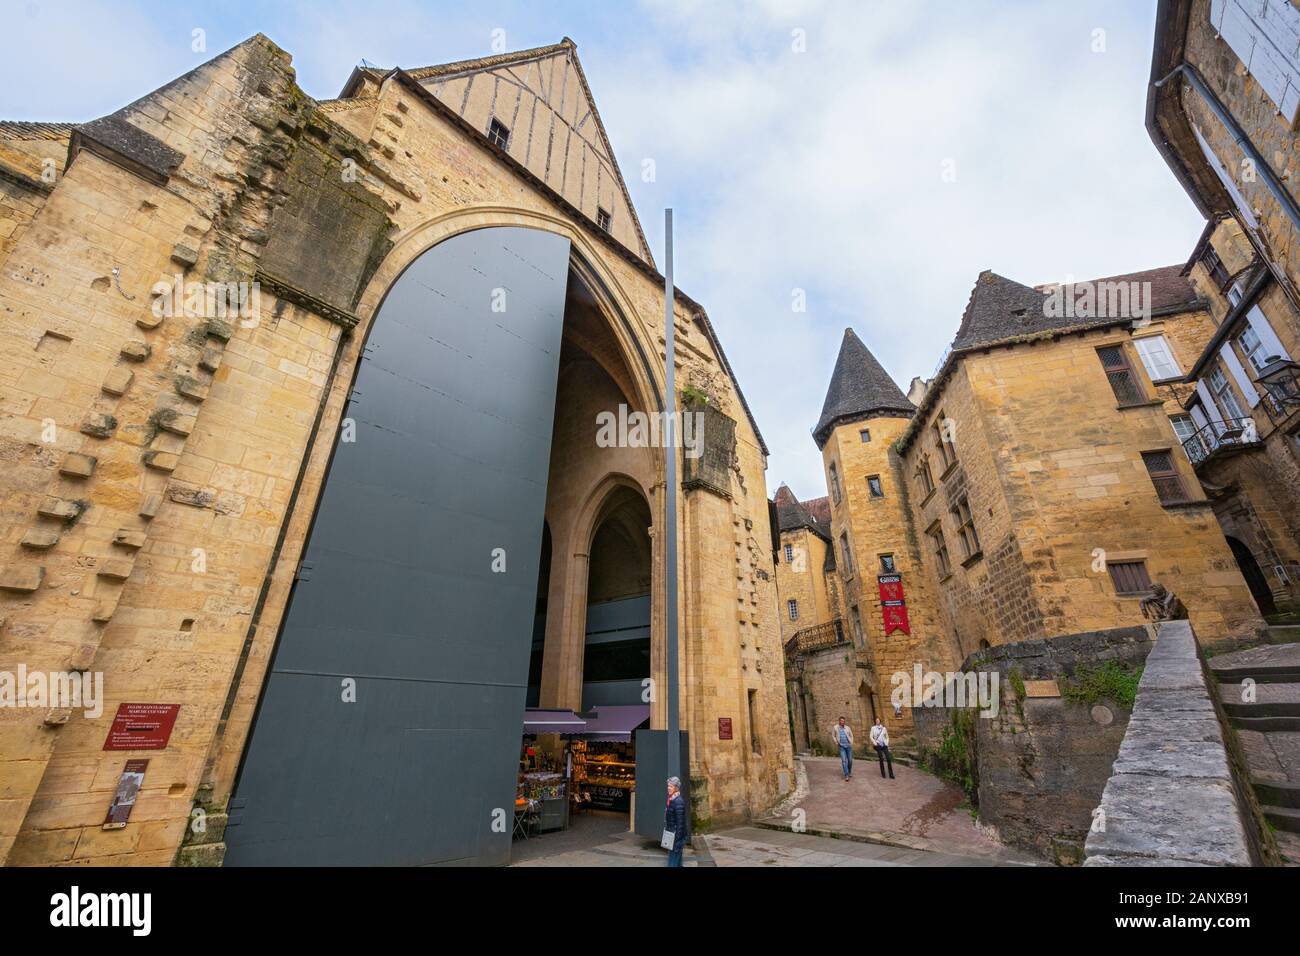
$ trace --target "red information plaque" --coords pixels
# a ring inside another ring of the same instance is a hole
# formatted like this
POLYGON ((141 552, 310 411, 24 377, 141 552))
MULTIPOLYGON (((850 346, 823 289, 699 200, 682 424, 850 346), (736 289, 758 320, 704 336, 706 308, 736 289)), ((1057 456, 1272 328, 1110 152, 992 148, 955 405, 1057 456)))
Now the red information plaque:
POLYGON ((733 739, 732 722, 732 718, 718 718, 718 732, 720 740, 729 740, 733 739))
POLYGON ((180 708, 180 704, 121 703, 117 711, 103 747, 105 751, 122 750, 157 750, 166 748, 180 708))

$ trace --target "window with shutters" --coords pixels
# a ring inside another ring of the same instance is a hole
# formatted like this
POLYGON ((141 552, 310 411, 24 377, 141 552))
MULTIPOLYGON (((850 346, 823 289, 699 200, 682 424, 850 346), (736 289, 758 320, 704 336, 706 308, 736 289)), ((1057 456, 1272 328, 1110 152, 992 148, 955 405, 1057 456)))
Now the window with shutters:
POLYGON ((1213 248, 1207 245, 1201 260, 1216 288, 1222 291, 1228 283, 1230 279, 1229 273, 1213 248))
POLYGON ((508 128, 497 119, 493 118, 490 122, 488 137, 490 141, 504 150, 508 148, 510 132, 508 128))
POLYGON ((1243 353, 1257 372, 1261 370, 1270 364, 1269 359, 1275 357, 1269 354, 1272 350, 1267 348, 1254 328, 1248 324, 1238 337, 1237 341, 1243 353))
POLYGON ((1154 383, 1167 380, 1181 378, 1183 373, 1174 358, 1168 342, 1163 335, 1153 335, 1134 339, 1134 344, 1149 376, 1154 383))
POLYGON ((1209 451, 1205 443, 1204 437, 1200 435, 1197 425, 1190 415, 1184 414, 1170 416, 1170 422, 1183 450, 1191 463, 1196 464, 1204 460, 1209 451))
POLYGON ((1145 402, 1145 396, 1138 386, 1137 381, 1124 349, 1121 345, 1100 347, 1097 351, 1115 397, 1121 407, 1138 404, 1145 402))
POLYGON ((962 544, 965 558, 969 559, 978 556, 981 552, 980 546, 967 496, 963 495, 953 505, 951 512, 958 527, 958 534, 962 544))
POLYGON ((1189 500, 1181 478, 1177 471, 1171 450, 1161 450, 1142 453, 1143 460, 1159 499, 1162 505, 1181 504, 1189 500))
POLYGON ((1144 561, 1107 562, 1107 568, 1117 595, 1122 596, 1144 596, 1150 591, 1151 584, 1144 561))
POLYGON ((799 616, 798 603, 794 598, 787 601, 789 618, 792 621, 797 621, 799 616))
POLYGON ((951 568, 948 550, 940 522, 935 522, 927 532, 930 539, 940 579, 945 578, 951 574, 951 568))
POLYGON ((1246 416, 1226 376, 1221 368, 1216 367, 1212 370, 1208 380, 1210 390, 1219 408, 1226 419, 1242 419, 1246 416))
POLYGON ((1290 0, 1211 0, 1209 16, 1216 35, 1224 41, 1246 68, 1247 72, 1271 100, 1277 113, 1290 125, 1294 124, 1300 104, 1300 13, 1290 0))
POLYGON ((867 476, 867 482, 870 496, 873 498, 880 498, 884 496, 882 483, 879 475, 867 476))

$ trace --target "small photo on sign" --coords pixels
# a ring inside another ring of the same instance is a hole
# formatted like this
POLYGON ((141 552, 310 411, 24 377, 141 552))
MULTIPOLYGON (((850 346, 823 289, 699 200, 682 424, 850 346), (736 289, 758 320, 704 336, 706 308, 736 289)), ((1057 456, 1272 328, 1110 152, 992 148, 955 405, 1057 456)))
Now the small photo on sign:
POLYGON ((113 829, 125 827, 127 823, 143 781, 149 761, 145 759, 127 760, 120 777, 102 829, 113 829))

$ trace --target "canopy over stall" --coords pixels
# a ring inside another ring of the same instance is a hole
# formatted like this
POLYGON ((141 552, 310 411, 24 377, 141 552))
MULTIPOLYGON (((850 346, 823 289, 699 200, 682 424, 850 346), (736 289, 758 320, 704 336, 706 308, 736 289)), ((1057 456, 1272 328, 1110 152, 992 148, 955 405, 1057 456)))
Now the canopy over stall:
POLYGON ((650 707, 646 705, 602 705, 580 715, 587 725, 580 733, 586 740, 625 743, 632 741, 635 730, 649 725, 650 707))
POLYGON ((549 734, 560 734, 571 735, 583 733, 589 724, 571 710, 561 709, 527 709, 524 715, 523 732, 530 735, 549 734))

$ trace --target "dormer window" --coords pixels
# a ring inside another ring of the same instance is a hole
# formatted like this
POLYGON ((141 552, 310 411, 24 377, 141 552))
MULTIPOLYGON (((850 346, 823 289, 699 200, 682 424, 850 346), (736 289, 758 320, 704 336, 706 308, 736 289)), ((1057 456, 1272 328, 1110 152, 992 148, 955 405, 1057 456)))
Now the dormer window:
POLYGON ((508 150, 510 132, 509 128, 494 117, 489 124, 488 137, 491 142, 504 150, 508 150))
POLYGON ((597 223, 600 228, 607 232, 611 232, 612 220, 611 213, 603 208, 598 208, 597 213, 597 223))

